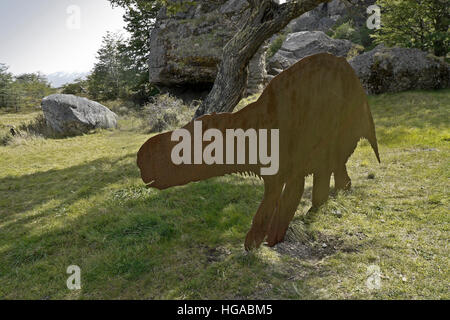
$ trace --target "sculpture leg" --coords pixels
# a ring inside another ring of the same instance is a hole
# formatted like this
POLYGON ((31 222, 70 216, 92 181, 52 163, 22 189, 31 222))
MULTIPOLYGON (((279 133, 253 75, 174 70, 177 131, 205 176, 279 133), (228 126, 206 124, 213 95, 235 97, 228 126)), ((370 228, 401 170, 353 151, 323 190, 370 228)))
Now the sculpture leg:
POLYGON ((312 203, 313 209, 317 209, 327 201, 329 196, 330 188, 330 184, 331 172, 323 170, 322 172, 314 174, 313 181, 312 203))
POLYGON ((269 246, 273 246, 283 241, 289 225, 293 218, 302 196, 303 195, 305 178, 303 177, 300 179, 295 179, 287 182, 279 200, 279 204, 270 224, 267 241, 269 246))
POLYGON ((265 181, 265 192, 264 197, 256 214, 253 220, 252 226, 246 237, 245 244, 245 249, 248 250, 259 247, 267 236, 268 228, 269 228, 272 217, 276 210, 277 205, 281 192, 282 188, 279 184, 272 180, 268 181, 265 181))
POLYGON ((349 190, 351 187, 351 180, 347 172, 346 166, 347 165, 343 164, 336 169, 334 173, 335 185, 335 189, 338 190, 349 190))

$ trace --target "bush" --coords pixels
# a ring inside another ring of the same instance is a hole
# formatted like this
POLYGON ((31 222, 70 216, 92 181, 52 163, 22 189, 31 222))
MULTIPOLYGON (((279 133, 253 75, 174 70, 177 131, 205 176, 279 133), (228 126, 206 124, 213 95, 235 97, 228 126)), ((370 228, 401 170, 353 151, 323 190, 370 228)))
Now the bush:
POLYGON ((357 32, 350 21, 348 21, 344 23, 335 28, 334 33, 332 36, 335 39, 346 39, 351 41, 354 42, 354 40, 359 40, 358 38, 358 34, 357 32))
POLYGON ((64 94, 69 94, 84 97, 88 97, 88 89, 87 91, 88 85, 88 80, 76 79, 74 82, 63 85, 61 93, 64 94))
POLYGON ((375 45, 371 36, 375 32, 369 29, 364 25, 359 28, 355 28, 352 19, 336 25, 331 31, 326 34, 335 39, 345 39, 350 41, 363 47, 364 51, 369 51, 373 49, 375 45))
POLYGON ((61 136, 57 132, 53 131, 51 127, 48 126, 43 114, 39 114, 35 119, 30 122, 22 124, 16 128, 12 126, 7 134, 0 138, 0 144, 5 145, 21 144, 26 141, 35 139, 48 138, 56 138, 61 136))
POLYGON ((285 34, 280 34, 270 45, 267 52, 267 59, 269 59, 275 55, 281 48, 283 44, 287 37, 287 35, 285 34))
POLYGON ((375 30, 374 30, 369 29, 366 25, 364 25, 360 28, 359 32, 360 38, 360 42, 359 44, 363 46, 365 49, 365 51, 369 51, 375 48, 376 44, 373 39, 373 34, 374 36, 375 30))
POLYGON ((178 99, 168 94, 164 94, 155 97, 152 102, 144 106, 143 115, 146 120, 145 128, 147 132, 152 133, 161 132, 178 128, 190 122, 194 116, 196 104, 195 100, 190 106, 185 105, 181 99, 178 99))
POLYGON ((142 110, 143 107, 133 102, 128 100, 116 99, 117 100, 102 101, 101 103, 115 113, 120 116, 123 116, 132 115, 141 110, 142 110))
POLYGON ((332 38, 337 39, 345 39, 357 44, 365 46, 365 44, 369 44, 367 42, 367 35, 365 35, 366 31, 366 30, 363 31, 364 27, 359 28, 355 28, 353 23, 352 21, 348 21, 339 25, 333 30, 332 34, 332 38), (364 36, 364 40, 363 42, 363 38, 364 36))

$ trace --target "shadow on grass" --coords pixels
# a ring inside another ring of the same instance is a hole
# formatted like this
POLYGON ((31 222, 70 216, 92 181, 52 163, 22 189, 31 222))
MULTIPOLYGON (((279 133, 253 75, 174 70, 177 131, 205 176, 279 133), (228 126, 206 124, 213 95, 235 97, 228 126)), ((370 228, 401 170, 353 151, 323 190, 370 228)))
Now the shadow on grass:
MULTIPOLYGON (((191 298, 202 298, 202 294, 218 298, 222 292, 232 292, 243 289, 242 297, 251 296, 251 292, 244 291, 264 278, 266 268, 272 268, 269 263, 244 254, 243 241, 263 195, 263 184, 234 176, 222 177, 161 191, 147 189, 144 185, 129 180, 139 176, 134 153, 118 158, 103 158, 81 165, 59 170, 52 170, 19 177, 8 177, 0 180, 0 192, 6 192, 6 200, 1 200, 10 211, 2 214, 1 218, 4 224, 0 238, 0 249, 2 244, 0 272, 15 286, 11 298, 66 298, 69 294, 65 286, 67 277, 65 270, 70 265, 76 264, 82 268, 84 281, 82 296, 90 298, 107 298, 128 297, 126 293, 133 288, 145 290, 144 299, 175 297, 177 293, 191 292, 191 298), (209 283, 216 281, 219 268, 231 269, 235 279, 210 292, 209 283), (222 258, 219 249, 224 247, 239 249, 222 258), (19 216, 33 209, 38 210, 35 215, 19 216), (119 184, 121 188, 111 188, 111 184, 119 184), (81 207, 79 201, 85 202, 81 207)), ((310 196, 311 187, 307 187, 305 197, 310 196)))
POLYGON ((134 163, 135 154, 130 154, 119 158, 103 158, 80 165, 58 170, 51 170, 44 172, 39 172, 18 177, 7 177, 0 179, 0 191, 2 194, 0 214, 0 219, 4 221, 9 216, 29 211, 50 201, 59 201, 62 203, 58 206, 69 205, 78 200, 100 192, 110 184, 126 178, 135 177, 139 176, 138 169, 134 163))
POLYGON ((127 281, 134 281, 142 276, 157 273, 171 279, 178 274, 189 274, 205 258, 200 255, 205 249, 227 243, 241 245, 263 193, 262 185, 237 183, 237 177, 224 177, 158 192, 130 182, 130 177, 140 177, 132 154, 116 159, 99 159, 82 165, 60 170, 52 170, 19 177, 8 177, 0 180, 0 191, 7 196, 2 199, 2 207, 11 208, 6 212, 2 212, 1 217, 3 224, 0 239, 2 261, 0 272, 22 289, 22 297, 63 297, 60 292, 65 292, 65 270, 69 265, 76 264, 82 267, 86 286, 86 294, 91 295, 97 289, 108 284, 108 279, 123 279, 127 281), (177 266, 170 261, 183 251, 190 254, 199 255, 193 260, 188 257, 177 266), (27 292, 26 287, 49 288, 41 292, 27 292), (111 184, 122 183, 122 189, 110 188, 111 184), (21 215, 36 209, 36 214, 21 215), (33 282, 20 281, 26 278, 33 282), (55 267, 60 273, 54 274, 55 267), (81 206, 78 201, 86 202, 81 206), (99 202, 92 202, 96 197, 99 202))

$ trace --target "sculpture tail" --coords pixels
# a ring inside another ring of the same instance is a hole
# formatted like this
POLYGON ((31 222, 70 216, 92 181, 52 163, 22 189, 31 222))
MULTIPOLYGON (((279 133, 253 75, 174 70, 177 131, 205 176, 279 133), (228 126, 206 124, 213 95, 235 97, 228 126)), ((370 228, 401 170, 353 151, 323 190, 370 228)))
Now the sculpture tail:
POLYGON ((366 113, 368 116, 368 122, 369 122, 367 127, 369 131, 365 134, 364 138, 366 138, 369 142, 370 143, 379 163, 381 163, 380 157, 378 149, 378 146, 376 134, 375 127, 373 119, 368 103, 366 103, 366 113))

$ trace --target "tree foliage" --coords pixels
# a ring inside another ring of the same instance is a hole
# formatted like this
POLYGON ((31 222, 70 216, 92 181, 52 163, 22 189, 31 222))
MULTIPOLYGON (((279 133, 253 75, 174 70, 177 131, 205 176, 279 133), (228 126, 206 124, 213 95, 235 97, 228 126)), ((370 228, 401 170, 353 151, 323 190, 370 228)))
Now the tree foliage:
POLYGON ((165 5, 164 1, 154 0, 109 0, 113 6, 119 6, 125 9, 124 19, 126 23, 125 29, 130 33, 129 39, 121 44, 120 49, 124 64, 123 66, 126 70, 127 83, 130 90, 134 93, 135 99, 141 102, 145 101, 153 92, 153 88, 149 85, 148 62, 150 51, 149 41, 151 29, 153 29, 156 17, 161 5, 165 5))
POLYGON ((433 52, 437 56, 444 56, 449 52, 450 44, 449 32, 450 14, 450 8, 448 1, 440 0, 378 0, 377 3, 382 9, 382 27, 374 36, 377 42, 386 44, 391 46, 396 45, 404 47, 411 47, 433 52))
POLYGON ((13 76, 12 74, 8 72, 8 67, 4 64, 0 63, 0 108, 5 108, 13 106, 16 106, 12 104, 14 103, 15 104, 12 98, 13 98, 12 89, 13 80, 13 76))
POLYGON ((39 73, 28 73, 17 76, 15 79, 14 86, 19 94, 22 106, 26 108, 40 105, 42 98, 43 98, 55 92, 55 90, 53 89, 45 76, 39 73))
POLYGON ((121 34, 108 32, 104 37, 101 48, 97 51, 97 62, 88 78, 88 92, 90 97, 96 100, 112 100, 126 96, 128 87, 125 78, 126 69, 124 56, 122 54, 122 47, 125 46, 126 41, 121 34))
POLYGON ((8 72, 8 68, 5 64, 0 64, 0 108, 13 108, 17 110, 21 108, 30 108, 39 105, 42 99, 43 98, 55 92, 55 91, 50 85, 46 77, 39 73, 29 73, 20 75, 15 77, 10 73, 8 72))
POLYGON ((74 95, 87 97, 88 95, 88 87, 89 83, 88 80, 87 80, 79 78, 74 80, 74 82, 63 85, 61 93, 66 94, 70 94, 74 95))

